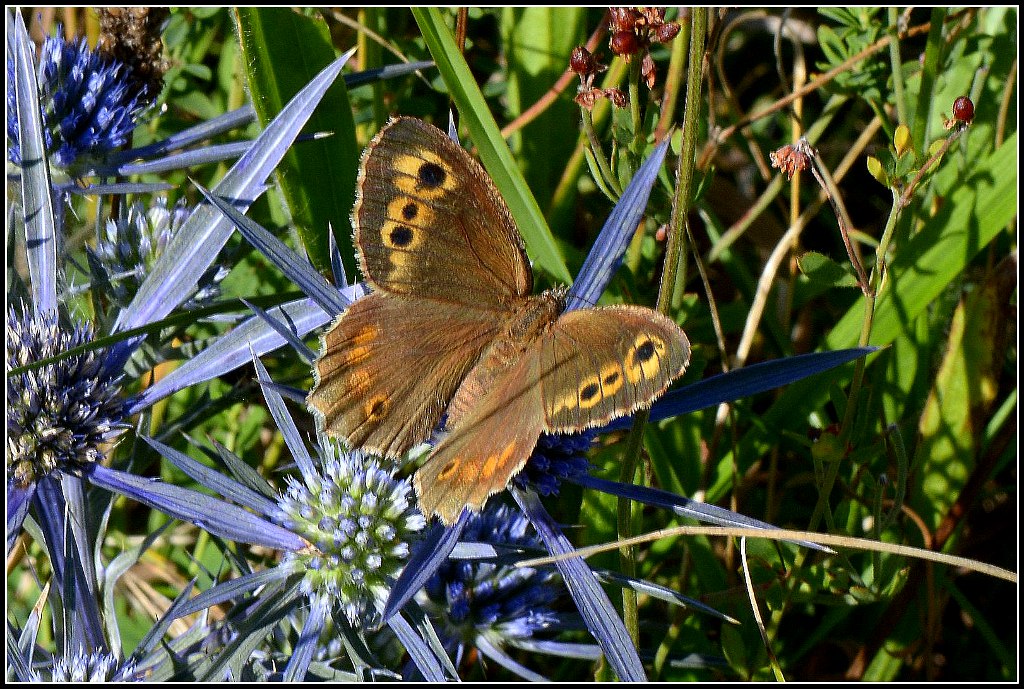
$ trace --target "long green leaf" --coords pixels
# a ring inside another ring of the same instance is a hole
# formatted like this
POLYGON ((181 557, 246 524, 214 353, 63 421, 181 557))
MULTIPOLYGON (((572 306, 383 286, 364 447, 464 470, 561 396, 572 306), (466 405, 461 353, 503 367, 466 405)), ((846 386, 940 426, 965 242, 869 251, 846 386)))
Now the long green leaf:
POLYGON ((413 7, 412 11, 426 43, 465 125, 471 134, 482 162, 507 203, 525 241, 528 252, 538 265, 558 280, 570 282, 571 276, 540 209, 499 130, 469 68, 445 22, 441 11, 435 8, 413 7))
MULTIPOLYGON (((294 223, 310 258, 319 270, 329 268, 328 227, 333 228, 348 274, 354 274, 355 264, 349 219, 354 200, 359 151, 355 136, 353 116, 344 84, 339 79, 326 93, 320 106, 310 119, 305 131, 330 132, 333 136, 298 144, 287 154, 278 169, 278 177, 294 223)), ((272 120, 300 89, 336 57, 327 25, 286 8, 236 8, 235 15, 250 94, 260 122, 265 125, 272 120)))
MULTIPOLYGON (((586 41, 585 24, 587 9, 580 7, 527 7, 504 7, 501 13, 502 40, 508 77, 508 85, 506 98, 509 117, 518 117, 526 109, 541 99, 566 70, 572 49, 586 41)), ((542 208, 549 208, 552 196, 574 151, 577 141, 576 136, 566 135, 579 120, 579 108, 570 98, 559 98, 511 138, 510 142, 530 187, 542 208)))

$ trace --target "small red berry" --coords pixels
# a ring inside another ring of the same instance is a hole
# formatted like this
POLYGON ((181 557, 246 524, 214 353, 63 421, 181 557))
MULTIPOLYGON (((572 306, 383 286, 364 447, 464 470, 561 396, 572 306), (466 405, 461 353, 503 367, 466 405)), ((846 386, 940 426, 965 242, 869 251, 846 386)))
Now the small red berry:
POLYGON ((572 50, 570 58, 570 66, 573 72, 581 76, 585 76, 594 72, 594 58, 586 48, 582 46, 578 46, 572 50))
POLYGON ((640 47, 636 34, 631 31, 617 31, 611 35, 609 46, 612 52, 618 55, 631 55, 637 53, 640 47))
POLYGON ((967 124, 971 123, 974 117, 974 105, 971 99, 965 96, 961 96, 956 99, 952 107, 952 112, 954 120, 967 124))

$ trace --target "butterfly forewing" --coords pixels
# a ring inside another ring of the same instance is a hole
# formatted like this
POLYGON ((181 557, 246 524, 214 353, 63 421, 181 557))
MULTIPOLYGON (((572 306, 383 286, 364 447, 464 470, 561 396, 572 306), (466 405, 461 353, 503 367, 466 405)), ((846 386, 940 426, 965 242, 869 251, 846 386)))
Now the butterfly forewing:
POLYGON ((649 309, 630 306, 611 306, 571 311, 560 316, 548 333, 539 341, 540 377, 546 426, 548 432, 575 432, 602 424, 650 405, 685 368, 689 360, 689 343, 684 333, 673 321, 649 309))
POLYGON ((345 438, 349 446, 393 457, 402 454, 413 445, 428 439, 449 401, 482 349, 494 338, 498 322, 492 312, 472 308, 446 309, 426 300, 411 300, 376 292, 355 302, 323 338, 322 353, 315 366, 315 386, 307 401, 322 422, 326 432, 345 438))
POLYGON ((413 118, 395 118, 381 131, 364 153, 359 179, 358 197, 354 212, 355 236, 364 276, 373 286, 388 293, 430 298, 449 303, 506 306, 513 300, 528 295, 532 288, 532 275, 521 239, 506 205, 481 167, 465 151, 434 127, 413 118))

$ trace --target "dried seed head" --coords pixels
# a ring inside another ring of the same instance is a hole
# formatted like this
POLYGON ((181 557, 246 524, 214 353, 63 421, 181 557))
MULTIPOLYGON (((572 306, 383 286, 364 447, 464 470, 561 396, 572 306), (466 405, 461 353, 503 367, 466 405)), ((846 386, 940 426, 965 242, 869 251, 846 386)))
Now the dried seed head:
POLYGON ((610 31, 615 32, 623 31, 632 32, 635 30, 637 22, 641 17, 640 12, 633 8, 623 7, 610 8, 610 14, 611 18, 609 26, 610 31))
POLYGON ((135 85, 136 92, 141 94, 147 103, 152 101, 158 96, 163 85, 163 77, 170 65, 163 55, 162 28, 170 13, 166 7, 102 7, 97 9, 101 32, 98 41, 98 51, 132 68, 129 74, 135 85))
POLYGON ((573 49, 570 58, 570 67, 573 72, 581 76, 587 76, 593 72, 595 61, 591 53, 584 46, 578 46, 573 49))
POLYGON ((674 22, 670 22, 657 25, 653 30, 653 40, 659 43, 667 43, 673 40, 679 33, 681 28, 679 24, 674 22))
POLYGON ((798 144, 794 145, 786 145, 768 154, 773 167, 781 170, 790 181, 797 171, 802 171, 808 169, 811 162, 811 156, 809 152, 809 146, 798 144))

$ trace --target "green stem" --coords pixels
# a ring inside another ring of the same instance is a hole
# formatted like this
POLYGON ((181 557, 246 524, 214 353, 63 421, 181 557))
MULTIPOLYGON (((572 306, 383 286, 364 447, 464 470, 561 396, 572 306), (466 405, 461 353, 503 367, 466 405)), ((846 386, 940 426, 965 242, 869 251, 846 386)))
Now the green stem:
MULTIPOLYGON (((701 101, 701 82, 707 12, 705 8, 694 8, 692 12, 692 26, 688 67, 688 76, 682 135, 682 147, 677 168, 677 179, 664 266, 657 304, 659 312, 668 313, 680 263, 680 254, 686 248, 682 240, 687 216, 691 206, 693 177, 701 101)), ((638 413, 629 436, 620 473, 621 480, 632 481, 636 475, 642 443, 643 431, 648 417, 646 413, 638 413)), ((626 627, 635 643, 639 636, 636 608, 636 593, 627 589, 623 594, 623 614, 626 627)), ((618 503, 617 519, 620 539, 632 536, 632 502, 622 497, 618 503)), ((635 553, 631 547, 620 549, 620 564, 624 575, 633 576, 636 570, 635 553)))
POLYGON ((897 8, 889 7, 888 14, 890 29, 896 36, 896 40, 892 40, 889 45, 889 51, 893 81, 893 88, 898 120, 899 124, 908 125, 908 115, 900 52, 899 36, 900 10, 897 8))
POLYGON ((658 310, 667 315, 669 308, 684 245, 685 224, 691 207, 695 156, 699 127, 698 119, 700 114, 703 57, 706 28, 706 8, 695 8, 692 12, 692 27, 688 67, 687 89, 684 107, 681 149, 677 167, 676 191, 671 214, 665 261, 658 301, 658 310))
POLYGON ((641 61, 635 57, 630 63, 627 84, 629 105, 633 131, 633 139, 628 148, 631 155, 638 156, 645 143, 642 131, 642 125, 640 105, 640 95, 639 84, 641 77, 640 71, 641 61))
MULTIPOLYGON (((599 167, 599 172, 607 187, 619 197, 622 193, 622 188, 612 171, 609 163, 605 156, 596 132, 591 111, 586 108, 581 108, 583 128, 589 142, 593 157, 599 167)), ((612 198, 613 203, 618 198, 612 198)))

